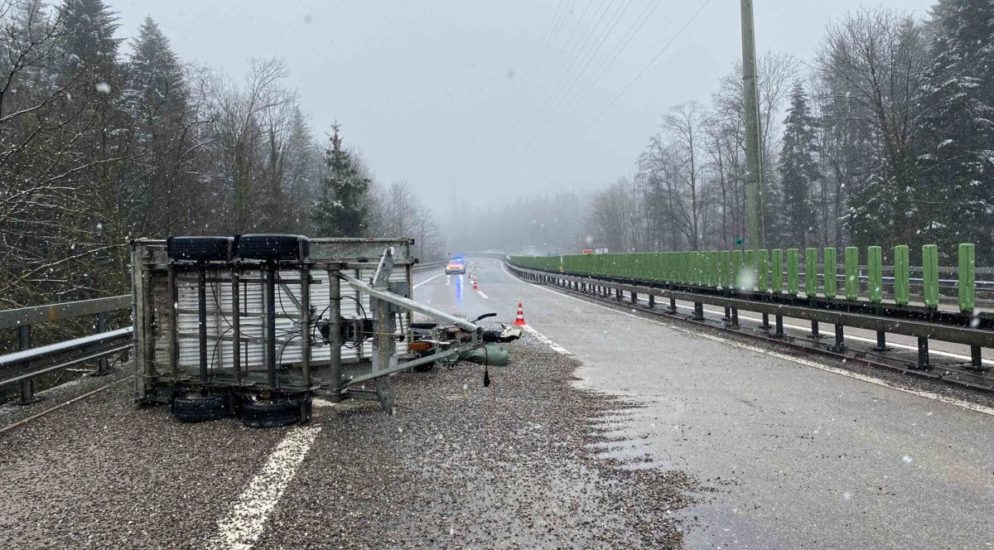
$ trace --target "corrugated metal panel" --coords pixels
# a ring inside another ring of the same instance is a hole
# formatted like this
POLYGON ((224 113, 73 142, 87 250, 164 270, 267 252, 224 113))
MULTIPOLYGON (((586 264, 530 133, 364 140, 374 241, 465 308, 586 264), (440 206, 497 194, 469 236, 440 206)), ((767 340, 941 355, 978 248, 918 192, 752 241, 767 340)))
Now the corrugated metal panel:
MULTIPOLYGON (((230 275, 222 273, 210 273, 206 292, 207 306, 208 361, 211 369, 231 369, 233 362, 231 283, 225 280, 230 275)), ((262 372, 264 368, 264 353, 263 338, 265 311, 263 302, 264 290, 263 273, 254 271, 241 273, 240 320, 242 367, 250 372, 262 372)), ((300 273, 295 270, 281 270, 279 279, 286 281, 277 287, 276 298, 277 359, 282 365, 302 361, 303 349, 299 307, 301 288, 299 281, 300 273)), ((179 366, 184 372, 195 373, 199 367, 197 273, 182 273, 177 275, 177 294, 179 366)), ((344 283, 341 287, 341 315, 347 319, 356 319, 372 315, 368 298, 344 283)), ((312 274, 310 293, 311 306, 319 318, 327 318, 329 302, 328 272, 316 269, 312 274)), ((360 348, 342 347, 342 361, 354 361, 360 357, 367 358, 372 354, 372 343, 368 341, 360 348)), ((322 344, 316 330, 311 328, 314 338, 311 353, 313 362, 330 360, 330 348, 322 344)), ((168 346, 160 346, 156 351, 156 361, 161 367, 168 364, 168 346)), ((406 269, 399 267, 391 273, 390 282, 408 282, 406 269)), ((353 270, 362 280, 372 278, 375 268, 353 270)), ((402 315, 397 335, 408 331, 408 315, 402 315)), ((407 341, 398 343, 398 353, 407 352, 407 341)))

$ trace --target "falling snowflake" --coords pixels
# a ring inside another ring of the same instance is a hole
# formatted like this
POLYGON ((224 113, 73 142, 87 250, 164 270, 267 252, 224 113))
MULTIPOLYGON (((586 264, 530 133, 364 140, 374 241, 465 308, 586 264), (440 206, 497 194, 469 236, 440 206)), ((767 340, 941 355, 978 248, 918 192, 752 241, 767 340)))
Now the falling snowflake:
POLYGON ((104 82, 99 82, 95 87, 97 92, 104 94, 109 94, 111 91, 111 87, 108 83, 104 82))

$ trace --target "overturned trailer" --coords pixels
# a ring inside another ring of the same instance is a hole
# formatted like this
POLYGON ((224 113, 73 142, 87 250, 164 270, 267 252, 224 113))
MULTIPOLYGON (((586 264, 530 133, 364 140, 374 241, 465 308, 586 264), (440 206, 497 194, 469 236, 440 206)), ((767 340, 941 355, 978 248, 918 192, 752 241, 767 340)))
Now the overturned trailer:
POLYGON ((198 421, 239 414, 249 426, 282 425, 309 420, 312 396, 322 396, 334 402, 352 398, 378 399, 389 413, 394 409, 390 375, 466 351, 480 344, 482 331, 477 325, 413 301, 412 270, 417 260, 411 255, 411 240, 309 238, 293 235, 243 235, 235 237, 174 237, 163 240, 142 239, 131 242, 135 326, 136 396, 140 404, 168 403, 179 420, 198 421), (412 350, 412 316, 416 311, 449 325, 457 334, 449 346, 429 354, 412 350))

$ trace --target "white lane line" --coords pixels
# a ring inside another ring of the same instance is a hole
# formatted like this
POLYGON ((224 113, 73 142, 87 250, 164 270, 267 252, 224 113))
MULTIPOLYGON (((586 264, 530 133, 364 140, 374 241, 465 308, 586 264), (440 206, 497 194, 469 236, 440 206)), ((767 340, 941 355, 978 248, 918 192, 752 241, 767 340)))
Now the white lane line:
POLYGON ((858 380, 875 385, 933 400, 987 415, 994 416, 994 408, 981 405, 931 392, 911 389, 895 385, 883 380, 804 359, 701 332, 694 331, 669 323, 618 310, 598 303, 585 300, 555 290, 542 285, 519 279, 507 271, 502 263, 502 269, 508 276, 554 294, 603 309, 617 314, 631 317, 666 327, 693 337, 699 337, 795 363, 811 367, 845 377, 858 380))
POLYGON ((522 329, 534 336, 537 339, 548 346, 554 351, 562 355, 570 355, 570 352, 541 333, 529 325, 522 325, 522 329))
POLYGON ((489 296, 487 295, 482 291, 481 290, 477 290, 477 293, 482 297, 489 300, 489 296))
POLYGON ((435 279, 444 275, 446 274, 443 272, 429 278, 421 282, 414 285, 413 288, 417 288, 435 279))
POLYGON ((245 550, 252 547, 262 533, 268 518, 284 491, 295 475, 299 466, 308 452, 321 429, 318 425, 292 429, 277 446, 260 472, 254 477, 229 514, 218 522, 218 533, 208 544, 208 548, 245 550))

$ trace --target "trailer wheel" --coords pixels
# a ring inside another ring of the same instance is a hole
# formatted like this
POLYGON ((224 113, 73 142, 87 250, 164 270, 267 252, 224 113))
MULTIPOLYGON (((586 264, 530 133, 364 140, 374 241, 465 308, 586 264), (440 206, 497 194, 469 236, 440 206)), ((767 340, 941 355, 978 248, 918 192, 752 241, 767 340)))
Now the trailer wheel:
POLYGON ((182 422, 200 422, 221 419, 224 414, 226 407, 224 396, 215 395, 188 394, 174 398, 171 407, 172 412, 176 419, 182 422))
POLYGON ((243 424, 249 427, 257 428, 286 426, 302 422, 309 416, 304 412, 309 410, 309 404, 299 399, 285 399, 283 400, 265 400, 247 401, 243 403, 241 413, 243 424))

